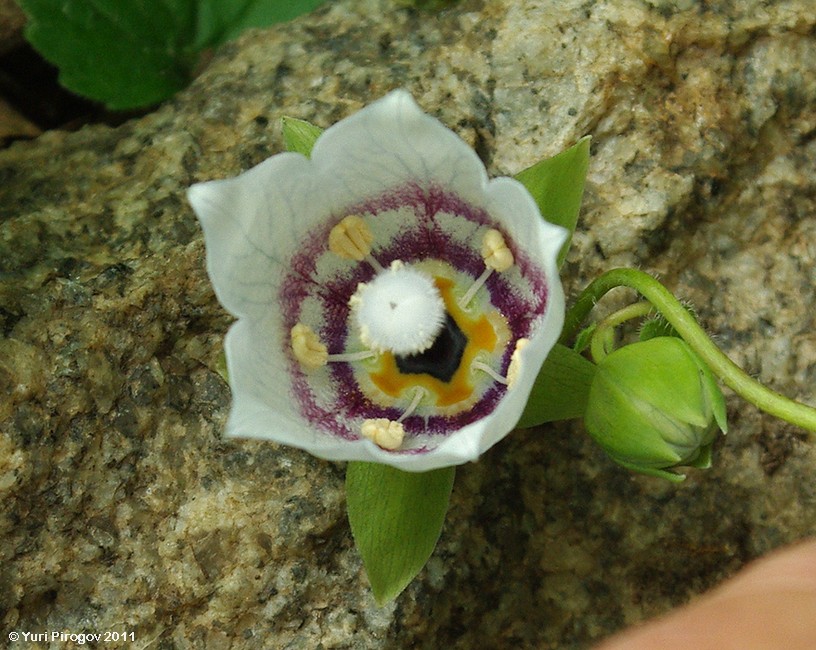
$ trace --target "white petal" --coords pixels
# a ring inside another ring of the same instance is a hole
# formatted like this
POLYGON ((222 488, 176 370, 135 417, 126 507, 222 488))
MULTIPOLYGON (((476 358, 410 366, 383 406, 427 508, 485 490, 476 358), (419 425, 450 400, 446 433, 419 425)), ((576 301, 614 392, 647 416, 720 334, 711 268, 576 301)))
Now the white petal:
POLYGON ((329 203, 315 189, 316 179, 306 158, 298 154, 285 153, 273 157, 235 178, 195 184, 188 191, 188 198, 202 224, 207 250, 207 268, 220 302, 236 317, 262 318, 274 306, 282 268, 287 266, 292 253, 300 243, 303 229, 326 218, 329 203))
POLYGON ((474 151, 453 132, 422 111, 406 91, 394 91, 325 131, 315 144, 312 155, 317 172, 338 179, 337 195, 348 205, 414 181, 424 187, 431 183, 441 186, 478 205, 487 179, 485 168, 474 151))

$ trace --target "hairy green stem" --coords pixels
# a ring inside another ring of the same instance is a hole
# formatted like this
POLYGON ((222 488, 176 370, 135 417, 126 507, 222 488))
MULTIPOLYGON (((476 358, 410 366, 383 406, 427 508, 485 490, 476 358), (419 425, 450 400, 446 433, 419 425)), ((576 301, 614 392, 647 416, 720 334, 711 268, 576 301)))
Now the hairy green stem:
POLYGON ((561 342, 567 344, 577 333, 581 325, 600 298, 615 287, 624 286, 634 289, 651 303, 675 329, 678 333, 720 379, 736 393, 763 411, 812 432, 816 432, 816 409, 786 397, 771 390, 749 376, 716 347, 687 309, 658 281, 646 273, 633 269, 620 268, 608 271, 597 278, 586 287, 566 315, 561 342))
POLYGON ((644 317, 655 310, 649 301, 642 301, 630 305, 611 314, 598 323, 591 341, 590 351, 593 361, 597 364, 611 352, 614 346, 614 329, 628 320, 644 317))

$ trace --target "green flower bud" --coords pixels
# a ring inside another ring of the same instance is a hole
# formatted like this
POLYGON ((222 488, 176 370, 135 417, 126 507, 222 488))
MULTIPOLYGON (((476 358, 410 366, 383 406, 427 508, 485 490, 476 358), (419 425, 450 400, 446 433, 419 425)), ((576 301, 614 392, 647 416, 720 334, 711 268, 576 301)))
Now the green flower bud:
POLYGON ((599 363, 590 388, 585 423, 587 430, 615 462, 631 470, 680 482, 686 476, 667 470, 678 465, 705 468, 711 466, 711 449, 718 429, 727 432, 725 401, 711 371, 682 339, 663 336, 625 346, 612 352, 599 363))

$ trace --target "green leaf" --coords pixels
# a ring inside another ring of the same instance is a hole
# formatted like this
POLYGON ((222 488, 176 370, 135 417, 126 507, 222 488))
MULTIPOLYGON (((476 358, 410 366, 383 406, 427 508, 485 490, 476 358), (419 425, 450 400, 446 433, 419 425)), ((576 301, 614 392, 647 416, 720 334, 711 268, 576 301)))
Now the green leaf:
POLYGON ((431 11, 438 11, 452 6, 460 0, 398 0, 398 6, 407 7, 416 7, 422 10, 431 11))
POLYGON ((382 464, 362 462, 350 462, 347 467, 346 486, 348 517, 354 539, 363 561, 376 602, 381 606, 399 595, 424 566, 433 551, 442 529, 454 480, 455 468, 449 467, 422 473, 405 472, 382 464))
POLYGON ((218 46, 250 27, 261 27, 292 18, 317 6, 323 0, 138 0, 18 0, 28 19, 25 35, 42 56, 58 67, 60 82, 71 91, 104 103, 112 110, 133 109, 152 105, 168 98, 188 84, 202 48, 218 46))
POLYGON ((556 344, 545 361, 535 382, 525 410, 517 426, 519 428, 528 428, 548 422, 578 418, 583 416, 586 410, 590 387, 596 370, 596 366, 571 348, 560 344, 556 344))
POLYGON ((326 0, 197 0, 198 7, 197 42, 198 47, 215 46, 238 37, 245 29, 263 27, 278 23, 288 21, 302 14, 310 12, 326 0))
POLYGON ((314 125, 304 120, 288 117, 282 117, 282 129, 285 147, 289 151, 297 152, 309 157, 315 142, 323 131, 320 127, 314 125))
POLYGON ((571 147, 551 158, 542 161, 516 174, 515 178, 523 184, 534 198, 543 217, 552 223, 563 226, 569 231, 570 235, 559 254, 558 261, 559 266, 563 264, 576 226, 585 184, 589 161, 590 137, 586 136, 571 147))
POLYGON ((60 69, 60 82, 72 91, 103 102, 115 110, 146 106, 160 101, 187 85, 196 56, 187 46, 194 38, 194 6, 191 0, 177 0, 134 2, 117 0, 18 0, 28 19, 25 33, 28 40, 44 57, 60 69))

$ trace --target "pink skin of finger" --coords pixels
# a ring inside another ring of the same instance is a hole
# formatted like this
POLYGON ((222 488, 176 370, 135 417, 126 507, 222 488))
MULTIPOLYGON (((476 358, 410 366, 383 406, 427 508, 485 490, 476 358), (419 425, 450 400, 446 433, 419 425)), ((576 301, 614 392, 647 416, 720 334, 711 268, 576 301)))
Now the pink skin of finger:
POLYGON ((722 585, 684 607, 643 625, 628 629, 597 646, 595 650, 812 650, 816 647, 816 538, 773 553, 751 564, 722 585))

